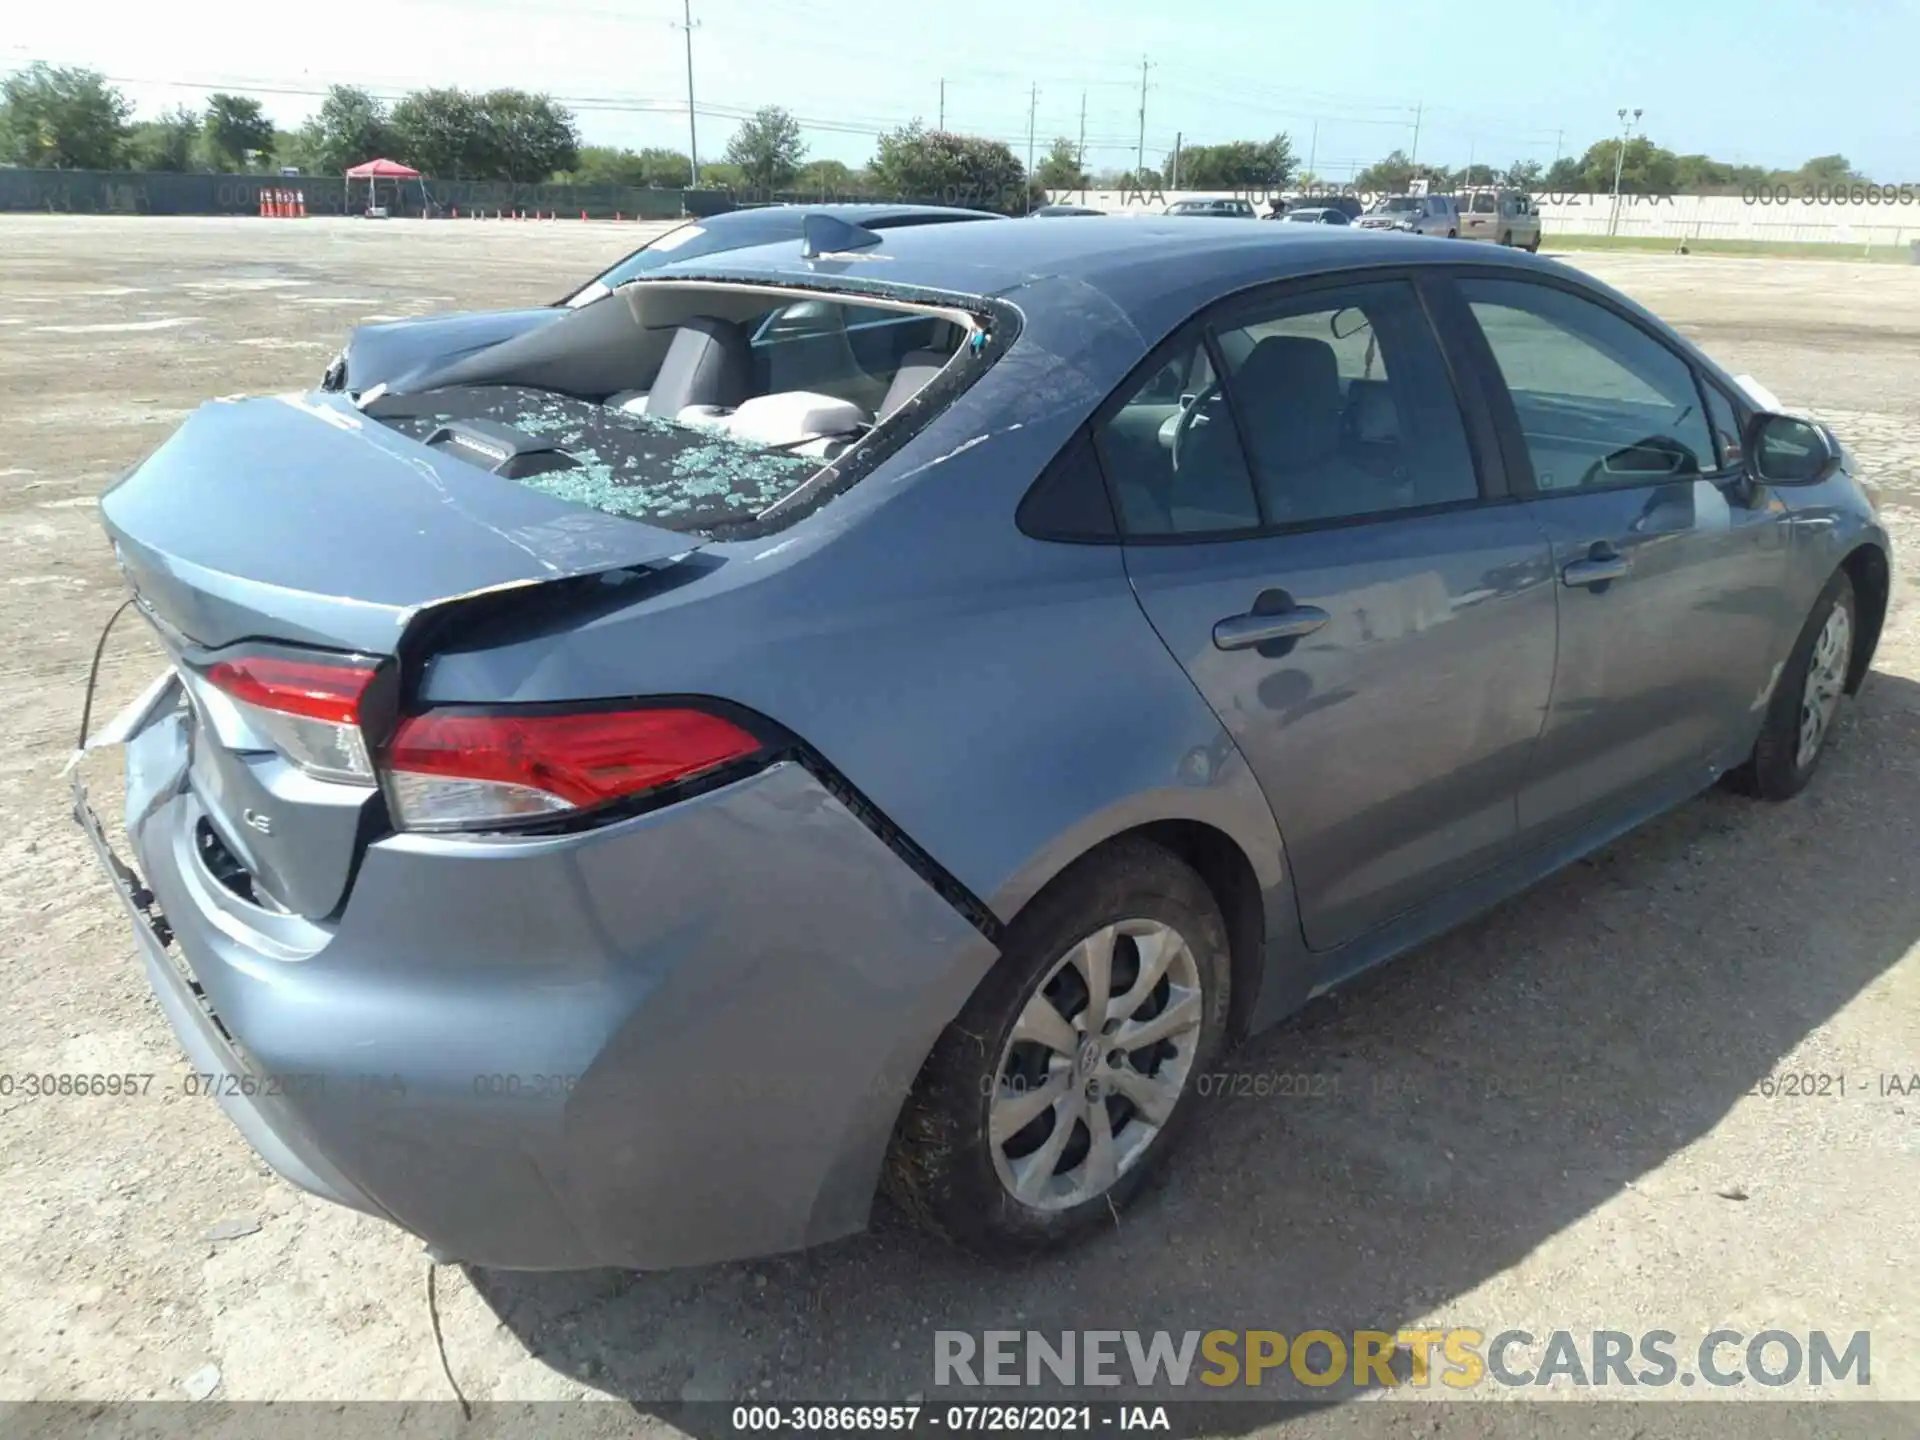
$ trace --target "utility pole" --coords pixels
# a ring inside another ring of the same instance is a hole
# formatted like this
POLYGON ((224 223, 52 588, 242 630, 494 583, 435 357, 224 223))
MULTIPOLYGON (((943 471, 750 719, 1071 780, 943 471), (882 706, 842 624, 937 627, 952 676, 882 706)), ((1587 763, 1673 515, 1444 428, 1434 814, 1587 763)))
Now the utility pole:
POLYGON ((1144 188, 1144 141, 1149 62, 1148 58, 1143 55, 1141 74, 1141 90, 1139 112, 1139 130, 1135 176, 1137 188, 1144 188))
POLYGON ((1169 191, 1179 189, 1179 179, 1183 132, 1177 131, 1175 144, 1172 154, 1170 174, 1167 187, 1169 191))
POLYGON ((1080 111, 1079 135, 1076 156, 1076 163, 1079 169, 1084 173, 1085 165, 1085 140, 1087 95, 1083 89, 1080 111))
POLYGON ((945 81, 943 77, 939 80, 939 94, 938 115, 936 131, 944 131, 945 87, 945 81))
POLYGON ((1562 153, 1564 134, 1564 129, 1556 130, 1556 145, 1554 155, 1554 165, 1557 165, 1562 153))
POLYGON ((1620 186, 1624 163, 1624 155, 1633 124, 1639 121, 1643 111, 1636 107, 1632 112, 1632 121, 1628 121, 1628 112, 1624 107, 1616 111, 1623 128, 1616 156, 1616 164, 1613 181, 1612 202, 1608 232, 1609 237, 1617 233, 1619 210, 1620 186))
POLYGON ((691 0, 683 0, 684 23, 681 27, 685 33, 687 78, 687 103, 689 128, 691 188, 699 187, 699 174, 697 152, 697 135, 695 109, 692 34, 694 27, 690 10, 691 0))
POLYGON ((1317 157, 1317 141, 1318 121, 1314 120, 1312 130, 1312 137, 1310 143, 1310 150, 1309 163, 1307 167, 1307 174, 1312 177, 1315 172, 1315 161, 1317 157))
POLYGON ((1412 147, 1409 156, 1410 165, 1417 161, 1417 151, 1419 136, 1423 114, 1423 102, 1418 102, 1416 106, 1416 112, 1413 129, 1412 147))
POLYGON ((1028 199, 1026 208, 1031 210, 1031 182, 1034 172, 1035 148, 1035 119, 1037 108, 1037 83, 1030 88, 1028 151, 1026 173, 1028 180, 1027 193, 1028 199))

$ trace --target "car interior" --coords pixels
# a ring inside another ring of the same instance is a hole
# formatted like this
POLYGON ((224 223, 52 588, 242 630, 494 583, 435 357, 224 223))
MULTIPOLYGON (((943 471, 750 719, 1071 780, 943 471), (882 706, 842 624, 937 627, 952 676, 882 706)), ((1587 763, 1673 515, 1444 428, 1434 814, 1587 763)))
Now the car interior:
MULTIPOLYGON (((517 387, 588 403, 620 416, 670 421, 733 438, 754 446, 830 460, 905 407, 950 361, 977 326, 971 316, 945 309, 837 299, 747 285, 652 282, 624 287, 605 302, 572 310, 564 320, 452 363, 420 385, 444 411, 452 387, 517 387)), ((390 419, 420 410, 405 397, 383 397, 372 413, 390 419)))
MULTIPOLYGON (((1097 443, 1128 533, 1147 534, 1241 528, 1259 521, 1247 480, 1249 459, 1265 512, 1273 520, 1298 521, 1395 509, 1461 499, 1461 469, 1413 454, 1408 422, 1423 402, 1386 368, 1380 335, 1367 312, 1352 306, 1222 331, 1216 336, 1239 410, 1238 425, 1223 407, 1205 347, 1193 342, 1161 369, 1103 426, 1097 443), (1252 454, 1243 458, 1242 435, 1252 454)), ((1466 494, 1473 493, 1469 464, 1466 494)))

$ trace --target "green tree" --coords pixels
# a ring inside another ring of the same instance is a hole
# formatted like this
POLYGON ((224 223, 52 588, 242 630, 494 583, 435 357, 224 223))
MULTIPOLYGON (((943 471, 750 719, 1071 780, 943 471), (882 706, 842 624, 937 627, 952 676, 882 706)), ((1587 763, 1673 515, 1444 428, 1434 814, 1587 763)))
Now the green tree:
POLYGON ((749 185, 758 190, 769 191, 785 188, 793 182, 805 157, 807 148, 798 123, 789 112, 777 105, 760 108, 751 118, 742 122, 729 141, 725 152, 727 162, 739 168, 749 185))
POLYGON ((1431 165, 1413 162, 1403 150, 1396 149, 1379 161, 1361 171, 1354 179, 1354 187, 1362 192, 1381 193, 1405 193, 1416 179, 1426 180, 1430 184, 1446 184, 1450 173, 1431 165))
POLYGON ((802 166, 793 183, 793 188, 807 194, 832 196, 862 193, 863 177, 847 165, 837 160, 821 159, 808 162, 802 166))
POLYGON ((714 162, 700 166, 700 188, 735 191, 747 189, 746 173, 737 165, 726 162, 714 162))
POLYGON ((1867 177, 1853 167, 1843 154, 1834 154, 1808 159, 1792 177, 1799 182, 1811 185, 1823 185, 1864 183, 1867 177))
POLYGON ((398 158, 428 176, 445 179, 494 179, 496 158, 487 131, 486 119, 477 97, 456 88, 436 88, 409 93, 392 108, 390 122, 398 158))
POLYGON ((1288 136, 1279 133, 1266 142, 1235 141, 1217 145, 1192 147, 1181 154, 1178 181, 1181 188, 1212 190, 1224 189, 1273 190, 1285 187, 1292 177, 1296 163, 1288 136))
POLYGON ((1024 167, 1003 142, 942 131, 928 131, 917 121, 881 136, 871 168, 876 187, 891 197, 1000 210, 1008 214, 1026 211, 1030 198, 1024 167))
POLYGON ((33 168, 115 168, 121 163, 132 105, 95 70, 53 67, 37 62, 0 79, 0 157, 10 163, 33 168))
POLYGON ((646 187, 674 189, 687 187, 691 176, 691 162, 687 154, 669 148, 649 147, 637 152, 644 178, 642 182, 646 187))
POLYGON ((1071 138, 1063 136, 1053 140, 1046 154, 1035 168, 1035 180, 1047 190, 1082 190, 1089 186, 1089 178, 1082 166, 1078 147, 1071 138))
POLYGON ((223 169, 240 173, 248 170, 256 157, 263 164, 272 159, 275 137, 274 127, 264 114, 261 101, 256 98, 217 92, 209 96, 202 132, 210 158, 223 169))
POLYGON ((478 107, 482 118, 484 162, 480 172, 484 177, 524 183, 543 182, 556 172, 569 170, 574 165, 578 149, 578 132, 571 112, 546 96, 513 89, 501 89, 479 96, 478 107))
POLYGON ((1539 184, 1542 189, 1552 193, 1564 194, 1578 192, 1584 188, 1581 161, 1575 157, 1561 156, 1549 167, 1539 184))
POLYGON ((1543 167, 1538 160, 1514 161, 1498 178, 1498 183, 1511 188, 1530 191, 1539 187, 1543 180, 1543 167))
POLYGON ((300 132, 302 167, 322 174, 337 174, 370 159, 386 157, 396 147, 386 105, 361 88, 336 84, 328 90, 319 107, 300 132))
POLYGON ((1139 170, 1125 169, 1113 176, 1111 186, 1101 187, 1130 192, 1150 192, 1162 190, 1166 183, 1165 175, 1158 169, 1150 166, 1139 170))
POLYGON ((125 150, 126 161, 136 170, 181 173, 195 169, 195 151, 201 132, 200 116, 183 106, 178 106, 155 120, 136 123, 132 128, 125 150))
POLYGON ((1624 161, 1620 161, 1623 143, 1618 139, 1605 139, 1590 146, 1581 159, 1581 189, 1594 193, 1611 193, 1614 187, 1616 162, 1620 163, 1619 186, 1622 193, 1645 194, 1672 194, 1678 189, 1679 157, 1643 136, 1632 137, 1624 145, 1624 161))

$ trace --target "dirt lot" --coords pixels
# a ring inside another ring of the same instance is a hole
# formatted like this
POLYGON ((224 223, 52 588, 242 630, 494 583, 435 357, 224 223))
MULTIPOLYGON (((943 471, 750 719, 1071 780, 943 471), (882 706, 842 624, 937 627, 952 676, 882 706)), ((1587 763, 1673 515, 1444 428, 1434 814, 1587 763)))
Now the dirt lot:
MULTIPOLYGON (((1712 794, 1247 1046, 1239 1069, 1335 1077, 1331 1096, 1219 1100, 1173 1180, 1106 1238, 1027 1272, 983 1271, 880 1218, 876 1233, 802 1256, 674 1274, 512 1275, 439 1271, 446 1364, 472 1400, 614 1395, 648 1402, 736 1397, 893 1399, 930 1391, 934 1328, 1391 1328, 1424 1321, 1527 1330, 1872 1330, 1872 1395, 1919 1399, 1920 1096, 1885 1095, 1880 1077, 1920 1072, 1920 608, 1902 577, 1876 669, 1813 791, 1783 808, 1712 794), (1846 1075, 1846 1099, 1754 1094, 1776 1072, 1846 1075)), ((91 644, 120 595, 93 510, 95 495, 207 396, 310 385, 350 324, 383 315, 546 301, 638 242, 638 225, 191 221, 0 217, 0 715, 0 1070, 180 1074, 186 1066, 135 965, 122 917, 65 813, 61 779, 91 644)), ((420 1246, 393 1230, 302 1196, 268 1174, 207 1101, 155 1094, 139 1099, 0 1099, 0 1397, 146 1399, 212 1391, 216 1399, 438 1399, 449 1393, 429 1325, 420 1246)), ((1890 524, 1904 542, 1920 523, 1920 268, 1619 255, 1581 259, 1784 397, 1835 422, 1885 492, 1890 524)), ((109 655, 103 704, 118 704, 153 667, 131 633, 109 655)), ((1334 1410, 1296 1422, 1288 1433, 1337 1433, 1334 1410)))

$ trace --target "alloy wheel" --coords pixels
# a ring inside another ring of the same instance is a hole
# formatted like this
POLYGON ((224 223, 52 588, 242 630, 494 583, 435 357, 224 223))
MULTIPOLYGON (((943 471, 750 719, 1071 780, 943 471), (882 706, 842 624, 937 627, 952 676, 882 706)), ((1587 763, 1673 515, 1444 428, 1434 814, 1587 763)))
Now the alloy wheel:
POLYGON ((1810 654, 1801 703, 1796 763, 1802 770, 1811 765, 1830 730, 1844 687, 1851 656, 1851 619, 1845 606, 1837 603, 1829 613, 1810 654))
POLYGON ((1117 921, 1083 938, 1056 961, 1028 999, 998 1060, 987 1115, 993 1166, 1006 1191, 1026 1206, 1045 1211, 1069 1209, 1106 1192, 1141 1159, 1186 1091, 1201 1031, 1205 1005, 1199 968, 1187 939, 1164 922, 1142 918, 1117 921))

